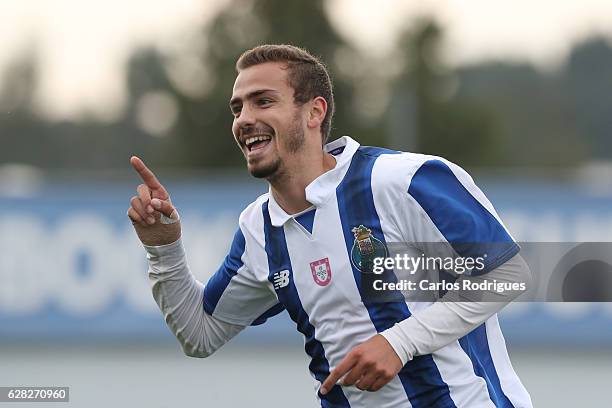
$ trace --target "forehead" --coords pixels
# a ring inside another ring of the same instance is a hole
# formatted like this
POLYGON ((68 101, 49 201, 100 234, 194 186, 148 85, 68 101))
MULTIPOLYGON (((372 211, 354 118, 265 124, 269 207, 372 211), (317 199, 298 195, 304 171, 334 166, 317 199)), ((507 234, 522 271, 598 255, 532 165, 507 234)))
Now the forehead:
POLYGON ((270 90, 274 90, 280 93, 292 93, 293 91, 289 85, 287 79, 287 73, 286 64, 275 62, 266 63, 255 65, 240 71, 235 81, 233 92, 232 99, 238 98, 242 99, 248 94, 263 89, 270 90))

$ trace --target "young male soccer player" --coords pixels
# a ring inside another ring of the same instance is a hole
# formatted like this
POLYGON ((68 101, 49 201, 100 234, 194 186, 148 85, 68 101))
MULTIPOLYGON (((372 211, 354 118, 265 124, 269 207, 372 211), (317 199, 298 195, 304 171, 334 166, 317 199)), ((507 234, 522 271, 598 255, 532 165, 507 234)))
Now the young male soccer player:
POLYGON ((243 53, 236 65, 238 73, 230 102, 234 138, 245 157, 249 173, 269 181, 270 192, 259 197, 242 212, 229 255, 205 286, 193 278, 188 268, 180 238, 180 219, 167 191, 139 158, 133 157, 130 162, 143 179, 127 213, 147 251, 154 296, 168 324, 188 356, 207 357, 242 330, 286 309, 305 338, 305 350, 311 358, 310 371, 320 386, 317 395, 323 407, 531 407, 531 398, 512 369, 495 313, 510 299, 498 303, 470 301, 470 294, 451 289, 445 296, 448 302, 374 301, 367 299, 361 259, 368 251, 386 253, 386 242, 441 243, 450 246, 458 256, 479 255, 480 247, 464 243, 506 243, 497 250, 489 246, 484 267, 473 280, 490 278, 500 282, 525 282, 530 274, 513 241, 489 201, 460 167, 437 157, 360 146, 358 142, 346 136, 325 145, 330 133, 334 105, 331 81, 323 64, 304 50, 288 45, 263 45, 243 53))

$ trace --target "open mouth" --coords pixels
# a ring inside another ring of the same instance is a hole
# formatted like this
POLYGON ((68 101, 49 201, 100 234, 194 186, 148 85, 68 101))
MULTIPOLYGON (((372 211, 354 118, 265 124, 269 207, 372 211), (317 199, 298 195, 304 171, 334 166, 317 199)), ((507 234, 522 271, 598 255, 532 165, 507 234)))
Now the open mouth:
POLYGON ((248 151, 252 151, 264 148, 265 146, 269 144, 271 140, 271 136, 267 135, 256 135, 258 136, 253 136, 246 138, 245 142, 246 148, 247 146, 248 151))

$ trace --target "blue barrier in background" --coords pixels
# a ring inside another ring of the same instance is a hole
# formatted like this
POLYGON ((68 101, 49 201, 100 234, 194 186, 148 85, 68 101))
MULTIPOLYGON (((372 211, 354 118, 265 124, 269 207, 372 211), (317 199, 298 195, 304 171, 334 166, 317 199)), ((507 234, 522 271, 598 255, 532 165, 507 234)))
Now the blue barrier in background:
MULTIPOLYGON (((28 197, 0 197, 0 342, 23 341, 164 341, 172 339, 152 298, 147 280, 144 253, 125 214, 135 185, 103 183, 77 185, 73 183, 51 183, 28 197)), ((493 180, 481 184, 516 239, 522 241, 612 241, 612 197, 586 190, 578 185, 493 180)), ((264 183, 230 179, 214 182, 184 182, 168 184, 175 202, 183 217, 184 239, 190 266, 197 278, 204 281, 216 270, 229 247, 240 211, 267 188, 264 183)), ((521 303, 510 306, 499 318, 509 343, 526 345, 555 344, 612 345, 612 304, 540 304, 521 303)), ((283 313, 262 326, 248 329, 242 338, 249 341, 282 342, 297 336, 292 322, 283 313)))

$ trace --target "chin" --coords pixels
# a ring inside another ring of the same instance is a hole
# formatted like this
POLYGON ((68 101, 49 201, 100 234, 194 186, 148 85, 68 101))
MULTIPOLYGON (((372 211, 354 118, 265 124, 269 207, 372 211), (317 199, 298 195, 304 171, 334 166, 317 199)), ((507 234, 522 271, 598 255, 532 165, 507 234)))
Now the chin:
POLYGON ((263 178, 268 179, 273 178, 278 171, 279 166, 280 162, 274 162, 268 165, 252 166, 248 166, 248 170, 253 177, 261 179, 263 178))
POLYGON ((252 176, 259 179, 267 178, 271 175, 269 173, 264 171, 261 169, 253 169, 249 171, 251 175, 252 176))

